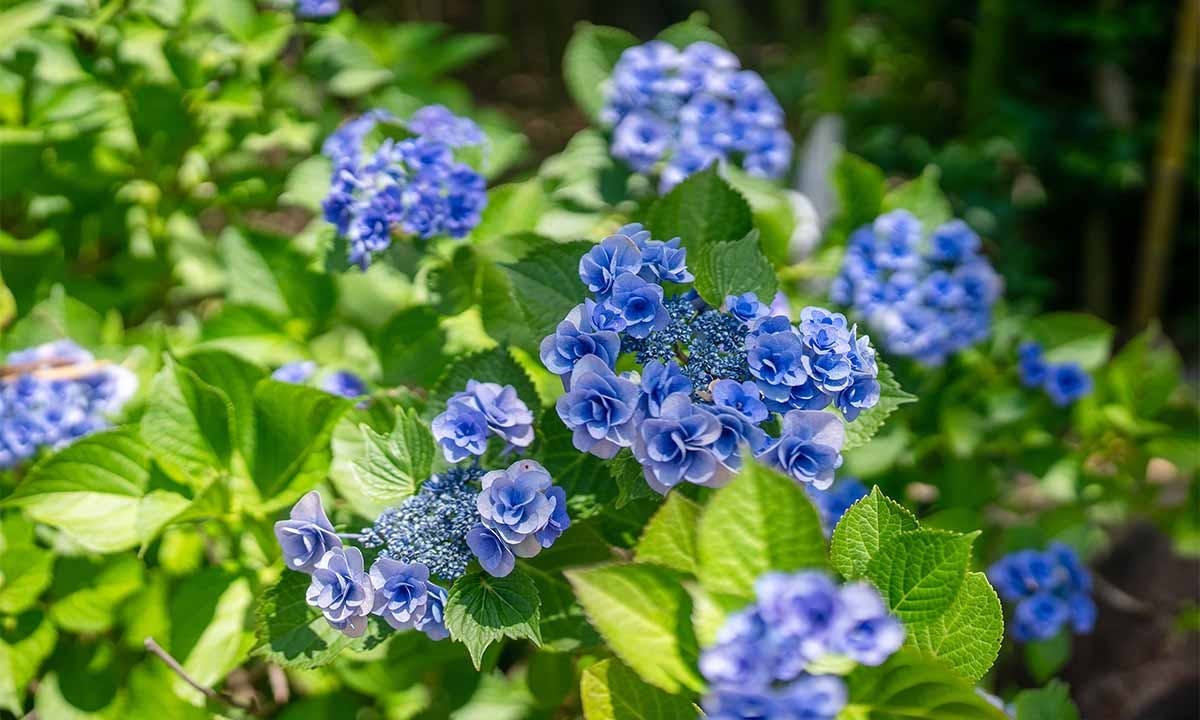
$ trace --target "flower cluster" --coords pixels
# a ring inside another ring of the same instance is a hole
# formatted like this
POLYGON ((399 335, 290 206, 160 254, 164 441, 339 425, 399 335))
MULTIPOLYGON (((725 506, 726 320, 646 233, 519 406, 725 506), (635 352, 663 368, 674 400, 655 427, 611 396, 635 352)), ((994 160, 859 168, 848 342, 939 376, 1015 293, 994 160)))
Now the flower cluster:
POLYGON ((1077 362, 1053 363, 1046 362, 1042 347, 1034 342, 1025 342, 1018 348, 1018 370, 1022 383, 1027 387, 1042 387, 1055 405, 1064 407, 1091 393, 1094 385, 1090 376, 1077 362))
POLYGON ((378 615, 394 629, 417 629, 436 640, 448 637, 443 612, 447 597, 445 589, 431 582, 429 569, 421 562, 408 563, 382 555, 365 571, 362 552, 357 547, 345 547, 329 521, 317 491, 306 494, 292 509, 289 519, 275 523, 274 531, 288 568, 310 574, 311 581, 306 593, 306 602, 319 610, 331 626, 351 637, 359 637, 365 633, 369 616, 378 615))
POLYGON ((551 477, 544 467, 532 460, 519 460, 506 469, 488 472, 481 479, 481 491, 475 500, 480 521, 467 533, 466 542, 486 572, 497 577, 507 576, 515 568, 515 557, 527 558, 536 556, 542 549, 550 547, 571 524, 566 507, 566 494, 562 488, 554 485, 551 477))
POLYGON ((873 224, 858 229, 851 235, 841 269, 831 288, 832 301, 852 308, 875 331, 883 335, 883 346, 890 352, 908 356, 928 365, 940 365, 946 357, 987 337, 991 322, 991 307, 1000 295, 1002 282, 980 250, 980 238, 961 220, 953 220, 934 229, 928 238, 920 221, 907 210, 896 210, 877 217, 873 224))
POLYGON ((321 19, 333 16, 339 11, 340 7, 339 0, 297 0, 295 7, 295 12, 298 17, 309 19, 321 19))
POLYGON ((751 175, 775 179, 785 174, 792 160, 793 142, 785 127, 783 110, 759 74, 741 69, 737 56, 708 42, 696 42, 681 50, 660 40, 625 49, 615 66, 607 88, 602 120, 613 129, 611 153, 639 172, 660 171, 660 191, 665 192, 691 174, 715 163, 737 162, 751 175))
POLYGON ((842 477, 835 480, 831 486, 824 490, 820 490, 811 485, 805 485, 809 497, 819 513, 821 524, 826 536, 831 536, 837 524, 846 511, 859 500, 868 495, 869 491, 865 485, 857 479, 852 477, 842 477))
POLYGON ((791 574, 769 573, 755 583, 756 603, 730 616, 717 635, 716 643, 701 654, 700 669, 710 686, 710 694, 704 698, 703 707, 708 717, 733 720, 742 718, 797 717, 832 720, 844 706, 847 699, 845 683, 836 676, 813 674, 814 665, 832 656, 871 666, 880 665, 903 644, 905 633, 900 621, 891 616, 876 589, 862 582, 839 586, 826 574, 817 570, 791 574))
POLYGON ((449 399, 446 410, 433 420, 432 427, 434 437, 448 462, 457 463, 471 456, 482 456, 486 450, 489 434, 503 439, 508 448, 527 448, 533 441, 533 415, 512 386, 469 380, 465 391, 457 393, 449 399))
POLYGON ((487 200, 484 178, 470 166, 455 159, 455 148, 485 144, 484 136, 474 122, 454 115, 443 106, 430 106, 416 112, 403 127, 412 136, 401 139, 386 138, 369 154, 363 147, 368 135, 382 122, 393 123, 397 120, 383 110, 371 111, 344 124, 326 140, 321 151, 334 162, 330 191, 323 203, 324 216, 349 243, 349 261, 364 268, 368 266, 374 254, 390 246, 394 229, 408 235, 428 238, 440 235, 463 237, 478 223, 487 200))
POLYGON ((1004 600, 1017 603, 1012 626, 1014 637, 1019 641, 1045 640, 1055 636, 1067 623, 1078 633, 1089 633, 1095 624, 1097 609, 1091 597, 1091 576, 1072 548, 1060 543, 1052 543, 1046 551, 1022 550, 1007 555, 988 569, 988 578, 1004 600))
MULTIPOLYGON (((350 399, 357 398, 367 394, 367 384, 358 376, 348 371, 338 370, 322 376, 315 386, 331 394, 350 399)), ((272 373, 272 378, 278 381, 293 384, 306 384, 317 376, 318 370, 316 363, 309 361, 294 361, 282 365, 272 373)))
POLYGON ((563 380, 566 391, 557 401, 558 415, 572 432, 575 448, 607 459, 628 447, 643 467, 646 482, 662 494, 682 482, 714 487, 723 484, 741 465, 743 447, 802 482, 826 489, 840 464, 845 428, 838 415, 821 411, 833 404, 848 421, 877 403, 880 394, 874 348, 841 315, 813 307, 805 308, 797 325, 779 308, 762 303, 752 294, 728 297, 721 308, 711 308, 693 290, 667 297, 662 282, 686 283, 692 280, 679 239, 657 241, 637 223, 623 227, 587 252, 580 261, 579 275, 594 296, 577 305, 539 347, 542 363, 563 380), (618 373, 615 369, 621 352, 633 353, 642 370, 618 373), (770 437, 763 427, 777 412, 782 416, 780 437, 770 437))
POLYGON ((0 469, 9 468, 32 456, 42 447, 60 448, 81 437, 108 427, 107 417, 120 410, 137 389, 137 377, 125 367, 96 360, 93 355, 69 340, 61 340, 10 353, 0 368, 0 469))

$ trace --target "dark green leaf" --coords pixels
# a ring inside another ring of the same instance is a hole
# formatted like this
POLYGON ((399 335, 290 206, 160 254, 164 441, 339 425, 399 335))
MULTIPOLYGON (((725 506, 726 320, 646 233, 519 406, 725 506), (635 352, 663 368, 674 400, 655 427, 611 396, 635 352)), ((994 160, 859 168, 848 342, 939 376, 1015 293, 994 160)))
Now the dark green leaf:
POLYGON ((727 296, 752 292, 765 301, 773 298, 778 288, 778 283, 773 267, 760 248, 758 230, 752 230, 743 239, 703 246, 692 266, 695 277, 695 289, 707 303, 718 308, 727 296))
POLYGON ((539 597, 535 585, 529 577, 518 570, 503 578, 496 578, 481 572, 472 573, 459 578, 451 588, 445 610, 446 625, 454 639, 465 644, 478 670, 484 653, 492 643, 505 638, 526 639, 537 645, 541 645, 539 597))
POLYGON ((690 260, 699 258, 706 247, 719 243, 729 242, 745 238, 752 228, 751 210, 745 199, 719 176, 714 167, 688 177, 652 206, 647 215, 646 224, 656 238, 664 240, 679 236, 690 260))

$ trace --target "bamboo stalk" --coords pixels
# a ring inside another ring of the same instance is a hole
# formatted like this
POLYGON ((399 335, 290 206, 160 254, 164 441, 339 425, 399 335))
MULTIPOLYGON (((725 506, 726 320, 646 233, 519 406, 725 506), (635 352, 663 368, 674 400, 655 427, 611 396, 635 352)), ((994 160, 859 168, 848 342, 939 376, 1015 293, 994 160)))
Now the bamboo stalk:
POLYGON ((1200 57, 1200 0, 1181 0, 1173 58, 1156 156, 1153 183, 1149 190, 1138 272, 1130 324, 1132 330, 1139 330, 1159 314, 1166 287, 1166 274, 1176 218, 1182 174, 1189 143, 1195 99, 1195 77, 1200 57))

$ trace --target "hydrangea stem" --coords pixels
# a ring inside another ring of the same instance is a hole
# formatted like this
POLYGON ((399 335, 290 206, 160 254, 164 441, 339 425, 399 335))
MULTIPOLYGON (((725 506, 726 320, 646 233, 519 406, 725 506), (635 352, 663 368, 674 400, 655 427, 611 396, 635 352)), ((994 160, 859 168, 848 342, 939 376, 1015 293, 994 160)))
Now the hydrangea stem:
POLYGON ((174 672, 190 686, 211 700, 236 708, 248 711, 256 710, 256 705, 253 701, 245 703, 200 683, 191 677, 177 660, 164 649, 151 637, 145 637, 144 644, 145 649, 159 658, 174 672))

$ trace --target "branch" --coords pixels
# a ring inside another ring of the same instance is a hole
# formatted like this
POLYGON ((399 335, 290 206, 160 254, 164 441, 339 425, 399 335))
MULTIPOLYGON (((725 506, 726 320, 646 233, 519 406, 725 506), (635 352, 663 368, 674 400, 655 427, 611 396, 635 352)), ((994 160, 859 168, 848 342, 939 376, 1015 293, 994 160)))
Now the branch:
POLYGON ((155 655, 160 659, 174 672, 189 685, 209 699, 235 708, 250 711, 255 710, 254 702, 244 703, 232 697, 199 683, 189 675, 179 662, 166 651, 151 637, 145 637, 144 646, 147 651, 155 655))

